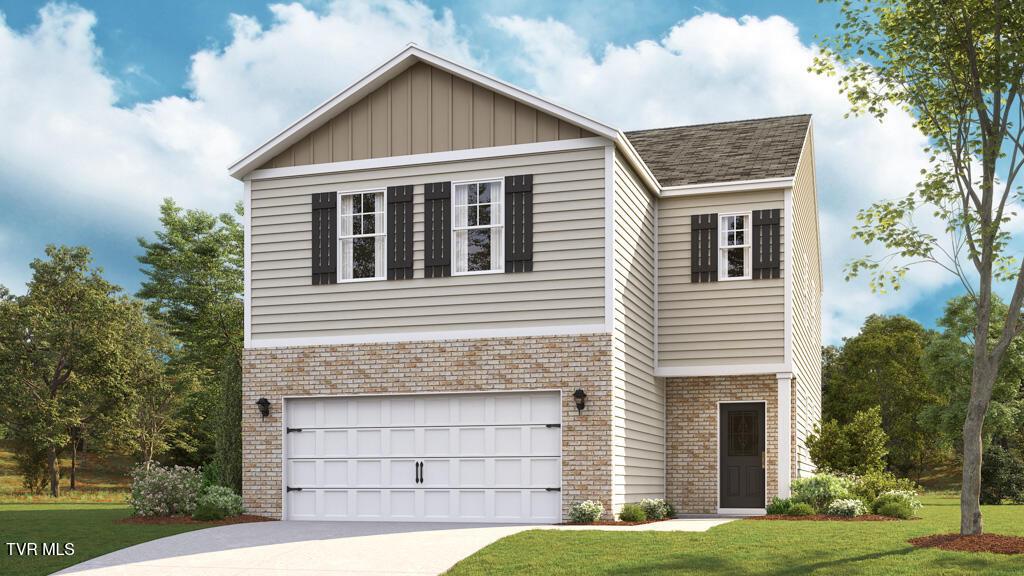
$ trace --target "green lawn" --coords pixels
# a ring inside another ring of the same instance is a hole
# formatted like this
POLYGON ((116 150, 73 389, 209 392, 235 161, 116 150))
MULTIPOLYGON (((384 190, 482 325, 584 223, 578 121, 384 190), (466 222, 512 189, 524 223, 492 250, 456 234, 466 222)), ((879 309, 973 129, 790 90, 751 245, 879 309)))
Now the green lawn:
POLYGON ((20 576, 44 575, 85 560, 116 550, 157 538, 204 527, 203 525, 150 525, 120 524, 115 521, 128 515, 128 507, 122 504, 83 503, 37 504, 0 504, 0 532, 4 547, 0 554, 0 574, 16 574, 20 576), (74 556, 10 556, 6 542, 43 542, 74 543, 74 556))
MULTIPOLYGON (((577 574, 621 576, 659 574, 761 574, 788 575, 807 574, 850 575, 854 574, 883 575, 1024 574, 1024 557, 950 552, 912 548, 906 541, 915 536, 959 531, 959 504, 956 497, 931 495, 925 498, 920 520, 896 522, 858 522, 735 521, 703 533, 679 533, 533 530, 502 539, 454 566, 448 576, 520 574, 539 575, 577 574)), ((983 511, 987 531, 1024 536, 1024 506, 986 506, 983 511)))

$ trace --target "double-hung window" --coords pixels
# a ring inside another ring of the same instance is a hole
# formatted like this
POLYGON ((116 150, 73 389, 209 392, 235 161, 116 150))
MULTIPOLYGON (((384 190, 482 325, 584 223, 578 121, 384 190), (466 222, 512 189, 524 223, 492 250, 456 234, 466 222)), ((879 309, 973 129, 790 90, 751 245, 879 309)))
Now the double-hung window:
POLYGON ((503 184, 501 180, 473 182, 453 184, 453 274, 466 274, 502 271, 504 263, 503 190, 503 184))
POLYGON ((726 214, 720 215, 719 230, 720 235, 719 248, 719 264, 718 268, 720 280, 747 279, 751 278, 751 216, 749 212, 740 214, 726 214))
POLYGON ((364 192, 340 192, 340 224, 339 228, 340 254, 340 281, 386 279, 386 233, 384 191, 369 191, 364 192))

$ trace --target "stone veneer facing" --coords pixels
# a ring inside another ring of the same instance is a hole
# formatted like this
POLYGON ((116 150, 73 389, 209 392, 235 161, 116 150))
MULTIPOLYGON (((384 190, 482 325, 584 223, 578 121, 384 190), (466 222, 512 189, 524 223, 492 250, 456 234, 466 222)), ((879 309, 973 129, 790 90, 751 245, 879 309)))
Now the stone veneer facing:
POLYGON ((612 486, 611 405, 612 345, 609 333, 572 336, 524 337, 421 342, 341 345, 246 349, 243 358, 242 438, 243 444, 243 499, 249 513, 278 518, 282 515, 282 422, 283 398, 289 396, 425 393, 434 392, 560 389, 562 393, 562 485, 563 518, 572 502, 588 499, 602 501, 610 519, 612 486), (587 407, 578 414, 571 394, 579 387, 587 392, 587 407), (263 396, 271 402, 271 415, 262 419, 254 402, 263 396))
POLYGON ((766 401, 766 502, 778 493, 778 409, 778 382, 775 374, 757 375, 671 378, 666 378, 666 399, 667 413, 666 496, 678 513, 697 514, 717 514, 718 491, 717 442, 718 401, 766 401))

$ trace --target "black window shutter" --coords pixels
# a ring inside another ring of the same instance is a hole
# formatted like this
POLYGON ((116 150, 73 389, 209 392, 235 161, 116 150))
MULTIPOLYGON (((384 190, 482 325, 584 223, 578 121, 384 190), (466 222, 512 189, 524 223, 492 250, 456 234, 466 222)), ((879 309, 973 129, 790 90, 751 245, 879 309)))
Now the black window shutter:
POLYGON ((691 215, 691 283, 716 282, 718 278, 718 214, 691 215))
POLYGON ((533 186, 532 175, 521 175, 505 177, 505 273, 524 272, 533 271, 533 186))
POLYGON ((413 185, 387 187, 387 220, 388 225, 387 236, 387 276, 389 280, 413 278, 413 185))
POLYGON ((781 278, 781 257, 780 223, 781 209, 769 209, 767 210, 755 210, 752 214, 752 230, 753 234, 752 247, 753 256, 752 271, 752 279, 762 279, 781 278))
POLYGON ((451 206, 451 182, 424 184, 424 222, 425 228, 424 251, 424 274, 426 278, 445 277, 451 275, 451 225, 452 221, 451 206))
POLYGON ((336 283, 337 279, 337 196, 337 192, 313 193, 311 210, 312 222, 312 285, 319 285, 336 283))

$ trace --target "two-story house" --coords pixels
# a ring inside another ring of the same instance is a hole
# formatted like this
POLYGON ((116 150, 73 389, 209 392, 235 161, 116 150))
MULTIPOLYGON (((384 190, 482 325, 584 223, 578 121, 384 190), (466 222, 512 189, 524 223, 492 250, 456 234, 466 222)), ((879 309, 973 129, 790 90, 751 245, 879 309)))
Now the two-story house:
POLYGON ((811 118, 800 116, 623 132, 412 45, 234 164, 229 173, 245 184, 245 336, 243 418, 243 490, 246 507, 254 513, 290 519, 559 522, 574 502, 598 499, 610 515, 627 502, 666 496, 680 513, 762 514, 772 495, 788 495, 790 480, 812 470, 803 440, 820 414, 820 264, 811 118))

